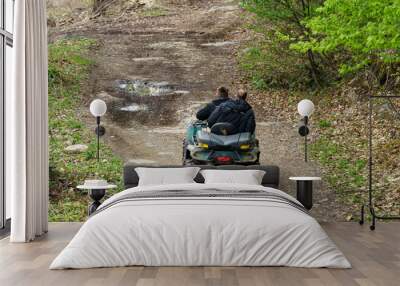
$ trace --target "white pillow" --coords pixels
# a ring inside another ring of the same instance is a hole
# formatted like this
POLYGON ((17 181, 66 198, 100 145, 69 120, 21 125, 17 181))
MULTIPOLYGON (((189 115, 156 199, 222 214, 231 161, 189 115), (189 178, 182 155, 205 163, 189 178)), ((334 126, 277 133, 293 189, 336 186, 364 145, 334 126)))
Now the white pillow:
POLYGON ((195 167, 169 168, 154 168, 138 167, 134 169, 138 175, 139 179, 138 186, 160 185, 171 184, 176 184, 195 183, 194 180, 200 169, 201 168, 195 167))
POLYGON ((261 185, 264 176, 266 172, 261 170, 214 170, 203 170, 199 173, 201 173, 205 180, 205 184, 218 183, 225 183, 229 184, 231 183, 236 184, 259 185, 261 185))

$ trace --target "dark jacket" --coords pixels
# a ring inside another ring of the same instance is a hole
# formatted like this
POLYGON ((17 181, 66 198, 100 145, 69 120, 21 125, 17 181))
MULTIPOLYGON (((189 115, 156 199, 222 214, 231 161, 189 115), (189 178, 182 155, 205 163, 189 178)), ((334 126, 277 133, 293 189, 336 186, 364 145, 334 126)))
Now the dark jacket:
POLYGON ((256 126, 255 120, 255 116, 254 112, 252 108, 246 101, 241 99, 236 100, 232 100, 232 99, 219 105, 212 113, 208 119, 208 126, 211 128, 214 124, 223 122, 230 123, 235 127, 234 133, 249 132, 254 134, 256 126))
POLYGON ((221 104, 225 102, 230 99, 228 97, 224 98, 225 97, 220 97, 216 99, 215 99, 197 112, 196 116, 198 120, 206 121, 214 110, 221 104))

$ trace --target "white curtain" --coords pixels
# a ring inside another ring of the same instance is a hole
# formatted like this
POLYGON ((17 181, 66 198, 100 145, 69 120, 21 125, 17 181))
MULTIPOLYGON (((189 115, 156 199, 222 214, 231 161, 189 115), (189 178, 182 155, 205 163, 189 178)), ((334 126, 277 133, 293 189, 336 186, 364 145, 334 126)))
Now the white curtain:
POLYGON ((14 94, 6 100, 6 185, 11 191, 11 233, 10 242, 28 242, 48 231, 48 226, 48 114, 47 105, 48 101, 47 78, 47 25, 45 5, 46 0, 16 0, 15 6, 14 55, 15 62, 13 77, 14 94))

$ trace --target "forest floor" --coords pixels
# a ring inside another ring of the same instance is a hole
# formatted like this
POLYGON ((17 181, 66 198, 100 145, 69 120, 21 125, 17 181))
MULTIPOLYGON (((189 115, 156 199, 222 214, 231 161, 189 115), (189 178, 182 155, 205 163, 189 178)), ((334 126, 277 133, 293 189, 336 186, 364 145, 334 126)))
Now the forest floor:
MULTIPOLYGON (((95 64, 82 91, 82 107, 77 111, 84 122, 92 129, 94 121, 88 111, 88 105, 93 98, 101 98, 107 102, 109 109, 105 117, 104 124, 107 130, 105 140, 112 150, 125 161, 147 164, 181 164, 182 142, 187 124, 192 120, 197 109, 203 104, 211 100, 215 89, 219 86, 227 86, 232 94, 244 84, 238 67, 237 56, 242 46, 250 37, 244 26, 243 14, 236 1, 215 0, 179 1, 139 1, 146 5, 139 5, 137 1, 115 1, 125 3, 110 10, 103 16, 90 20, 87 7, 80 1, 67 2, 53 0, 49 6, 49 35, 50 43, 62 38, 81 37, 97 40, 98 44, 90 53, 95 64), (59 16, 55 11, 65 11, 59 16)), ((257 120, 257 136, 260 142, 261 154, 261 164, 277 164, 281 170, 281 189, 293 195, 295 191, 295 183, 288 180, 289 176, 322 175, 322 169, 316 161, 304 163, 303 140, 297 134, 296 100, 285 102, 290 116, 281 116, 282 112, 258 97, 250 95, 250 102, 255 108, 257 120)), ((323 181, 315 185, 314 207, 311 212, 319 221, 343 220, 347 214, 347 206, 337 200, 334 190, 323 181)))

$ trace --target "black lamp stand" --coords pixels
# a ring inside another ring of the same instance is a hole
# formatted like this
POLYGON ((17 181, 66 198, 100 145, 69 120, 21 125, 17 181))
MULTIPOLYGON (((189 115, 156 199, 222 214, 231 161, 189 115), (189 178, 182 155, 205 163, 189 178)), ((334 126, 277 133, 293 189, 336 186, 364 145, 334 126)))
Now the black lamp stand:
POLYGON ((100 137, 104 135, 105 133, 105 129, 104 127, 100 125, 101 119, 101 117, 97 115, 96 120, 97 125, 95 129, 95 133, 97 136, 97 158, 98 164, 100 161, 99 151, 100 147, 100 137))
POLYGON ((372 126, 373 100, 376 98, 386 99, 393 105, 391 99, 396 98, 400 98, 400 96, 369 96, 369 138, 368 143, 369 147, 368 176, 368 203, 361 206, 361 214, 359 223, 362 225, 364 222, 365 208, 368 208, 372 217, 372 221, 370 227, 371 230, 375 230, 376 223, 376 219, 389 220, 400 219, 400 216, 390 216, 377 214, 375 210, 373 196, 373 150, 372 146, 373 142, 372 137, 373 133, 372 126))
POLYGON ((305 157, 305 162, 308 162, 308 144, 307 146, 308 140, 307 135, 309 134, 308 123, 308 118, 307 115, 304 119, 306 128, 307 128, 307 131, 304 137, 305 139, 305 144, 304 148, 305 147, 304 151, 305 157))
POLYGON ((97 136, 97 158, 98 164, 100 160, 99 156, 100 142, 100 131, 99 133, 100 125, 100 116, 97 116, 96 119, 97 126, 95 132, 97 136))
POLYGON ((308 162, 308 149, 307 151, 308 145, 308 140, 307 135, 308 135, 310 131, 308 126, 309 120, 308 116, 305 116, 301 121, 299 128, 299 134, 303 137, 305 138, 304 144, 304 148, 305 162, 308 162))

